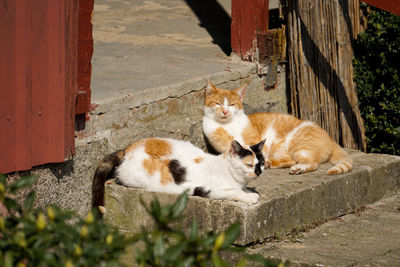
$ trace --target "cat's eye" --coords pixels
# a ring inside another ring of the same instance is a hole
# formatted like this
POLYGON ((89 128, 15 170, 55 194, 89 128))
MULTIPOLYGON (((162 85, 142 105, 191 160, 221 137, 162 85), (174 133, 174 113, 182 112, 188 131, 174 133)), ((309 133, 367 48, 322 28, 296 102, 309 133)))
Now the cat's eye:
POLYGON ((235 106, 237 104, 231 104, 228 106, 235 106))
POLYGON ((247 164, 245 165, 251 168, 253 168, 253 165, 251 164, 247 164))

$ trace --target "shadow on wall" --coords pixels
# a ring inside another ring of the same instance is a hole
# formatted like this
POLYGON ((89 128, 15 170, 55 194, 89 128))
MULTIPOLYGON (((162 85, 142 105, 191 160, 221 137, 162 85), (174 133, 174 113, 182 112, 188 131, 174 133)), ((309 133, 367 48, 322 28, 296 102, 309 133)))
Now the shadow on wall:
POLYGON ((192 10, 200 21, 200 26, 206 29, 210 35, 213 39, 213 43, 217 44, 226 55, 229 56, 231 52, 231 18, 221 5, 215 0, 184 0, 187 4, 192 10))

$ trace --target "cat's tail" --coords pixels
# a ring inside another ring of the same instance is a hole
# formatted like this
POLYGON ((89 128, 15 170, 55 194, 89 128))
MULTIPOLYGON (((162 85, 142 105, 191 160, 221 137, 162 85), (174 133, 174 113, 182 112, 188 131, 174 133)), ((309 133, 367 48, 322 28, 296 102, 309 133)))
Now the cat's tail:
POLYGON ((348 153, 343 150, 339 145, 335 143, 334 146, 331 157, 329 161, 335 165, 327 171, 327 174, 341 174, 349 172, 352 170, 353 162, 348 153))
POLYGON ((120 150, 108 155, 101 161, 96 170, 93 178, 92 185, 92 206, 97 207, 100 212, 104 214, 105 213, 104 202, 104 184, 107 180, 111 179, 114 175, 116 167, 120 165, 123 158, 125 154, 125 150, 120 150))

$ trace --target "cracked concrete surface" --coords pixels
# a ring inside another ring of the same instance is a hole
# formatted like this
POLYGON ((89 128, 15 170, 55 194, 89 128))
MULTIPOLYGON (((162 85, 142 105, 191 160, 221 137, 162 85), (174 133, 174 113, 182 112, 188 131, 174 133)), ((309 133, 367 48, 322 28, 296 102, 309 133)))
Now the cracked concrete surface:
POLYGON ((284 241, 266 244, 251 249, 251 253, 260 253, 267 256, 285 260, 290 260, 293 266, 387 266, 400 266, 400 194, 385 198, 380 201, 366 207, 363 211, 349 214, 328 222, 303 234, 296 242, 284 241))

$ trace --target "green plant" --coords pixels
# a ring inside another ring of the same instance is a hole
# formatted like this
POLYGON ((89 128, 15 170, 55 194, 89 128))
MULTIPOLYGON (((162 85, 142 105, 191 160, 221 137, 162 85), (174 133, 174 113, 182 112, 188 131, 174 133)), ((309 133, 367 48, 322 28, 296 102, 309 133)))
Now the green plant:
POLYGON ((378 9, 373 7, 369 8, 364 4, 363 9, 369 9, 367 27, 366 31, 360 34, 355 43, 354 73, 361 114, 364 120, 366 134, 367 148, 369 152, 387 153, 400 155, 400 43, 400 17, 378 9))
POLYGON ((17 191, 32 185, 37 180, 35 176, 23 177, 8 186, 4 175, 0 175, 0 200, 7 212, 0 217, 0 266, 10 267, 15 266, 102 266, 119 266, 118 259, 125 247, 133 240, 124 237, 117 230, 110 227, 97 217, 95 211, 90 211, 85 219, 78 218, 72 211, 64 211, 53 205, 42 209, 33 207, 36 193, 32 190, 22 205, 15 201, 17 191))
MULTIPOLYGON (((148 206, 141 200, 142 204, 155 223, 155 228, 150 232, 143 227, 141 232, 135 236, 135 241, 142 244, 136 248, 136 261, 139 266, 215 266, 228 266, 228 263, 222 259, 220 252, 243 253, 242 257, 236 265, 238 267, 246 266, 247 262, 251 261, 261 266, 278 266, 270 260, 265 258, 258 254, 252 255, 244 253, 245 248, 231 245, 239 236, 241 227, 241 223, 235 223, 229 227, 226 231, 219 233, 208 232, 203 235, 199 235, 197 221, 193 221, 188 234, 181 230, 181 226, 176 226, 177 222, 182 219, 182 213, 186 206, 187 198, 187 194, 185 193, 179 196, 175 203, 162 207, 156 197, 148 206)), ((280 266, 285 266, 282 262, 280 266)))

